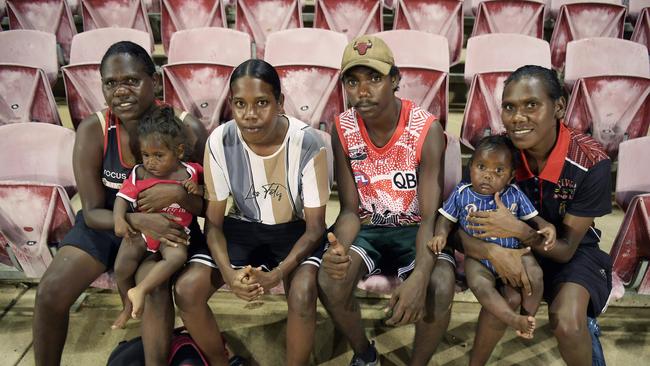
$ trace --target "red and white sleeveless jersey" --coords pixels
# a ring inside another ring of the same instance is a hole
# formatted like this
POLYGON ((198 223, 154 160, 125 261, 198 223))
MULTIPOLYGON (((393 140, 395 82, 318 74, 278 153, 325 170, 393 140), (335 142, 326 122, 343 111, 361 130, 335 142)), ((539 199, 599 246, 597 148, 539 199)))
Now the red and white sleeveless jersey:
POLYGON ((336 122, 337 132, 343 148, 349 159, 359 195, 359 214, 362 224, 378 226, 404 226, 419 223, 421 218, 417 196, 419 166, 422 148, 431 123, 437 119, 432 114, 414 105, 411 101, 402 99, 402 105, 398 124, 390 141, 381 148, 374 145, 369 137, 365 124, 353 108, 346 111, 337 117, 336 122))

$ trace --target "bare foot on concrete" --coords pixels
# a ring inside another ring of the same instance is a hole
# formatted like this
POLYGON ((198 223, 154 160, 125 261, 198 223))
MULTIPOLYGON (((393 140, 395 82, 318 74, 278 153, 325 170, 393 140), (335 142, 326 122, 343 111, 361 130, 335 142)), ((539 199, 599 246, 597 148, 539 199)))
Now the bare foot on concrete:
POLYGON ((136 286, 128 290, 127 293, 128 298, 132 304, 131 318, 138 319, 141 315, 143 311, 144 307, 145 297, 145 293, 140 289, 136 286))

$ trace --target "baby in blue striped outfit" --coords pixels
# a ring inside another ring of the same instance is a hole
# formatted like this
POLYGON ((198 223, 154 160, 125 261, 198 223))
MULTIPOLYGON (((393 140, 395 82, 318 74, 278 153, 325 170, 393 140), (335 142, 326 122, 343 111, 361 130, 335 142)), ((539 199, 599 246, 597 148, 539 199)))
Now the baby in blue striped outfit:
MULTIPOLYGON (((510 140, 505 136, 487 136, 479 142, 468 164, 471 182, 460 182, 440 209, 435 226, 434 237, 428 242, 429 248, 437 254, 444 248, 449 234, 453 229, 454 224, 458 223, 461 229, 473 237, 481 232, 471 229, 467 218, 470 212, 495 210, 503 206, 521 220, 529 220, 536 225, 540 233, 546 237, 545 249, 550 250, 555 244, 555 227, 538 216, 537 210, 523 192, 513 183, 517 153, 510 140)), ((543 272, 532 254, 528 253, 522 256, 522 262, 530 281, 531 292, 527 293, 520 288, 515 288, 500 281, 494 268, 487 259, 479 261, 465 256, 465 272, 468 284, 483 307, 499 319, 514 328, 519 336, 528 339, 532 338, 535 327, 535 316, 543 294, 543 272), (521 310, 518 315, 508 304, 505 298, 510 291, 521 293, 522 303, 521 310)), ((487 245, 499 245, 506 248, 520 249, 519 239, 512 237, 500 238, 492 237, 483 239, 487 245)))

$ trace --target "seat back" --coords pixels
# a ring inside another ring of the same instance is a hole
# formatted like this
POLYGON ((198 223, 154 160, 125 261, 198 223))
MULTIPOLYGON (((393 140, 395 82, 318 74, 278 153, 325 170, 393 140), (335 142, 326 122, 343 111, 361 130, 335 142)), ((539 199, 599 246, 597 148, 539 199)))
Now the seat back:
POLYGON ((461 53, 463 42, 463 25, 464 20, 462 10, 463 2, 459 0, 399 0, 396 4, 393 26, 394 30, 403 29, 411 29, 441 35, 447 38, 449 51, 449 57, 450 64, 457 64, 460 60, 461 53))
POLYGON ((69 59, 70 47, 73 36, 77 33, 73 17, 68 4, 65 0, 32 0, 28 1, 20 0, 7 0, 7 13, 9 20, 10 29, 28 29, 44 31, 45 32, 55 34, 57 42, 61 47, 63 59, 66 63, 69 59))
POLYGON ((650 193, 650 176, 645 169, 639 169, 639 160, 650 155, 650 136, 624 141, 619 145, 618 163, 615 195, 616 203, 626 211, 633 197, 637 195, 650 193))
POLYGON ((242 62, 250 58, 251 40, 248 34, 224 28, 197 28, 176 32, 172 37, 170 44, 169 63, 163 67, 163 88, 164 100, 169 104, 177 108, 188 112, 199 119, 206 127, 209 132, 217 127, 221 121, 230 120, 230 114, 226 102, 229 91, 229 80, 232 70, 242 62), (202 47, 195 46, 202 43, 202 47))
POLYGON ((522 34, 542 39, 544 27, 544 14, 545 4, 536 1, 508 0, 500 0, 498 1, 483 1, 479 3, 478 9, 475 20, 472 36, 493 33, 513 33, 522 34))
POLYGON ((506 71, 511 72, 524 65, 537 65, 549 68, 551 67, 550 56, 550 50, 548 42, 533 37, 517 34, 486 34, 468 39, 464 75, 466 84, 470 84, 475 74, 487 72, 506 71))
POLYGON ((36 30, 14 30, 0 33, 0 43, 2 46, 2 52, 0 52, 0 64, 14 64, 43 69, 50 85, 52 86, 56 83, 58 71, 57 50, 56 38, 53 34, 36 30))
POLYGON ((358 36, 366 34, 371 34, 383 31, 382 8, 379 0, 314 0, 314 28, 328 29, 334 31, 344 33, 350 41, 358 36))
POLYGON ((642 194, 633 198, 627 211, 610 251, 610 255, 613 261, 613 271, 622 281, 627 286, 637 277, 643 276, 643 273, 637 274, 641 260, 650 258, 650 194, 642 194))
POLYGON ((558 70, 563 70, 565 63, 565 58, 567 43, 576 40, 587 38, 600 37, 623 38, 624 24, 627 10, 624 6, 620 5, 600 3, 576 3, 574 4, 567 4, 560 7, 560 11, 556 20, 550 43, 553 67, 558 70))
POLYGON ((146 10, 142 0, 81 0, 81 12, 84 29, 86 31, 102 28, 110 28, 112 27, 136 29, 148 33, 150 36, 152 46, 149 51, 153 51, 153 35, 146 10))
POLYGON ((642 10, 647 7, 650 7, 650 0, 628 0, 628 15, 633 24, 635 24, 642 10))
POLYGON ((560 11, 561 6, 569 4, 588 3, 602 4, 606 4, 623 5, 623 0, 547 0, 547 2, 552 18, 555 19, 557 18, 560 11))
POLYGON ((241 31, 248 33, 252 38, 255 44, 257 58, 263 58, 266 39, 270 33, 282 30, 302 27, 302 10, 299 0, 236 0, 236 12, 235 29, 241 31))
POLYGON ((647 135, 650 122, 650 79, 646 78, 627 76, 598 76, 579 79, 573 89, 566 112, 565 123, 569 126, 583 132, 589 133, 602 144, 610 157, 615 158, 618 152, 619 144, 625 140, 647 135))
POLYGON ((437 117, 444 127, 446 124, 448 112, 448 84, 449 62, 447 40, 444 36, 413 30, 395 30, 375 34, 384 40, 394 54, 395 64, 400 70, 401 79, 397 96, 411 100, 424 109, 429 111, 437 117))
POLYGON ((615 38, 599 37, 572 41, 567 45, 565 74, 564 76, 565 86, 570 90, 577 80, 585 77, 609 75, 632 76, 650 78, 650 61, 647 48, 639 43, 615 38), (621 55, 625 55, 625 62, 621 62, 621 55))
POLYGON ((644 8, 641 12, 636 21, 636 24, 630 39, 632 41, 643 45, 650 49, 650 8, 644 8))
POLYGON ((272 33, 268 39, 265 60, 275 67, 281 79, 282 89, 285 96, 284 107, 286 113, 300 119, 315 128, 329 131, 335 117, 344 110, 342 87, 339 78, 339 69, 344 49, 348 42, 343 34, 329 30, 319 29, 301 28, 272 33), (309 88, 304 87, 309 84, 309 88))
POLYGON ((219 0, 161 0, 161 37, 165 52, 169 54, 169 45, 172 35, 177 31, 196 28, 209 27, 222 27, 227 28, 224 3, 219 0))
POLYGON ((82 120, 91 114, 106 107, 105 100, 103 95, 100 71, 100 62, 109 47, 117 42, 127 40, 139 45, 149 52, 151 48, 151 39, 149 33, 129 28, 102 28, 80 33, 73 38, 71 50, 70 64, 61 68, 65 87, 66 98, 73 126, 76 128, 82 120))
POLYGON ((0 126, 10 124, 21 122, 28 122, 33 121, 61 125, 56 104, 48 81, 43 70, 34 67, 6 64, 0 64, 0 90, 9 92, 5 92, 0 95, 0 126))

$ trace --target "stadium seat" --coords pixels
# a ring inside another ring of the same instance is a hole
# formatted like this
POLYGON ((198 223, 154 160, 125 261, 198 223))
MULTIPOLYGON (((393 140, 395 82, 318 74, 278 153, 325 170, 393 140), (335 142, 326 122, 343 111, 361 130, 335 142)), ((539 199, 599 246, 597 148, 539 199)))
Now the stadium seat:
POLYGON ((568 3, 561 5, 556 21, 550 43, 553 67, 557 70, 563 70, 565 62, 566 46, 570 41, 595 37, 600 37, 623 38, 624 24, 627 10, 623 5, 619 5, 606 3, 570 3, 571 0, 561 0, 568 3))
POLYGON ((31 30, 17 30, 0 33, 0 43, 2 50, 0 54, 0 114, 0 125, 34 121, 61 125, 56 104, 46 72, 54 75, 56 81, 56 44, 54 35, 39 31, 31 30))
POLYGON ((516 34, 501 34, 495 33, 472 37, 468 40, 465 67, 465 81, 467 85, 471 83, 461 129, 461 142, 471 148, 485 135, 501 133, 505 131, 501 119, 501 100, 505 81, 509 75, 519 67, 531 64, 551 68, 551 59, 549 45, 546 41, 528 36, 516 34))
POLYGON ((643 45, 650 49, 650 7, 642 9, 642 10, 639 16, 636 21, 635 27, 630 40, 634 42, 639 43, 643 45))
POLYGON ((314 0, 314 28, 328 29, 334 31, 344 33, 347 37, 349 41, 361 35, 377 33, 383 30, 382 8, 380 0, 314 0))
POLYGON ((40 30, 49 33, 55 34, 57 42, 61 48, 61 55, 60 59, 63 63, 67 63, 69 59, 70 47, 73 36, 77 33, 73 17, 67 2, 64 0, 7 0, 7 13, 9 20, 9 26, 11 30, 24 29, 40 30))
POLYGON ((526 35, 542 39, 543 38, 545 5, 543 1, 501 0, 496 1, 479 1, 472 36, 493 33, 514 33, 526 35))
POLYGON ((633 24, 635 24, 643 9, 650 6, 650 0, 628 0, 628 16, 633 24))
POLYGON ((639 160, 650 155, 650 136, 647 136, 621 142, 619 149, 615 196, 616 202, 625 212, 634 196, 650 193, 650 176, 645 169, 639 169, 639 160))
POLYGON ((560 11, 561 6, 566 4, 585 3, 606 4, 623 5, 625 1, 631 1, 629 0, 546 0, 546 2, 551 19, 556 19, 560 11))
POLYGON ((578 40, 569 42, 567 46, 564 82, 569 92, 577 80, 586 77, 608 75, 650 77, 650 61, 646 47, 635 42, 614 38, 601 37, 578 40), (625 55, 625 62, 621 62, 621 55, 625 55))
POLYGON ((177 31, 188 29, 206 27, 222 27, 227 28, 224 3, 219 0, 161 0, 161 37, 165 52, 169 53, 169 43, 173 34, 177 31))
POLYGON ((650 257, 650 194, 642 194, 634 197, 630 204, 613 244, 610 254, 613 261, 613 271, 622 281, 625 286, 638 286, 640 282, 645 282, 645 286, 641 286, 647 293, 648 285, 647 262, 650 257), (645 260, 645 267, 641 264, 645 260))
POLYGON ((335 117, 344 110, 343 95, 339 72, 343 51, 349 41, 343 34, 329 30, 319 29, 303 28, 280 31, 270 34, 267 41, 265 60, 275 67, 281 79, 282 89, 285 96, 284 105, 285 112, 307 123, 317 129, 321 129, 329 132, 335 117))
POLYGON ((462 10, 462 6, 463 2, 458 0, 407 0, 409 1, 401 0, 395 3, 395 12, 393 26, 393 30, 406 29, 411 29, 441 35, 446 37, 448 41, 450 64, 452 65, 457 64, 460 60, 463 41, 463 25, 464 20, 462 10))
MULTIPOLYGON (((6 0, 0 0, 0 21, 5 16, 6 8, 6 0)), ((0 31, 2 31, 1 27, 0 26, 0 31)))
POLYGON ((154 39, 148 16, 142 0, 81 0, 81 9, 84 31, 94 30, 94 29, 115 27, 122 28, 131 28, 149 33, 151 38, 151 47, 150 51, 153 52, 154 39))
POLYGON ((169 104, 177 108, 188 112, 197 118, 205 125, 207 130, 211 131, 218 126, 220 122, 230 119, 226 101, 229 91, 229 79, 231 71, 238 65, 251 57, 251 40, 249 34, 225 28, 196 28, 176 32, 172 37, 170 45, 168 64, 163 67, 163 88, 164 100, 169 104))
MULTIPOLYGON (((448 197, 461 179, 462 171, 460 141, 455 137, 445 133, 447 142, 445 151, 444 182, 442 201, 448 197)), ((380 274, 375 274, 363 279, 357 284, 357 288, 365 291, 382 294, 389 294, 402 283, 398 277, 394 276, 387 276, 380 274)))
POLYGON ((143 3, 147 12, 151 14, 160 13, 161 11, 161 5, 162 0, 143 0, 143 3))
POLYGON ((263 59, 266 39, 270 33, 282 30, 302 27, 302 9, 299 0, 235 0, 236 4, 236 10, 235 29, 249 34, 254 41, 257 58, 263 59))
POLYGON ((68 195, 75 194, 76 186, 72 166, 72 155, 75 133, 67 128, 39 123, 23 123, 0 127, 0 135, 3 139, 0 149, 1 164, 3 168, 0 172, 0 233, 8 243, 7 249, 12 252, 25 275, 31 278, 39 278, 53 258, 48 245, 58 243, 75 222, 68 195))
POLYGON ((437 117, 444 128, 446 124, 448 112, 448 85, 449 61, 447 40, 444 36, 413 30, 395 30, 375 34, 384 40, 393 52, 395 60, 395 64, 400 70, 401 79, 397 96, 411 100, 437 117))
POLYGON ((61 68, 64 82, 67 102, 73 126, 76 128, 83 119, 95 112, 106 108, 105 99, 103 95, 100 71, 100 63, 103 56, 111 45, 119 41, 128 40, 140 45, 147 51, 151 49, 151 39, 149 33, 129 28, 101 28, 77 34, 73 39, 70 60, 70 64, 61 68))
POLYGON ((650 122, 650 64, 646 47, 633 42, 623 40, 598 38, 569 42, 567 60, 567 77, 579 80, 575 84, 566 110, 565 122, 568 126, 590 134, 601 143, 612 159, 616 157, 619 144, 625 140, 647 135, 650 122), (625 62, 619 61, 622 54, 627 58, 625 62))

